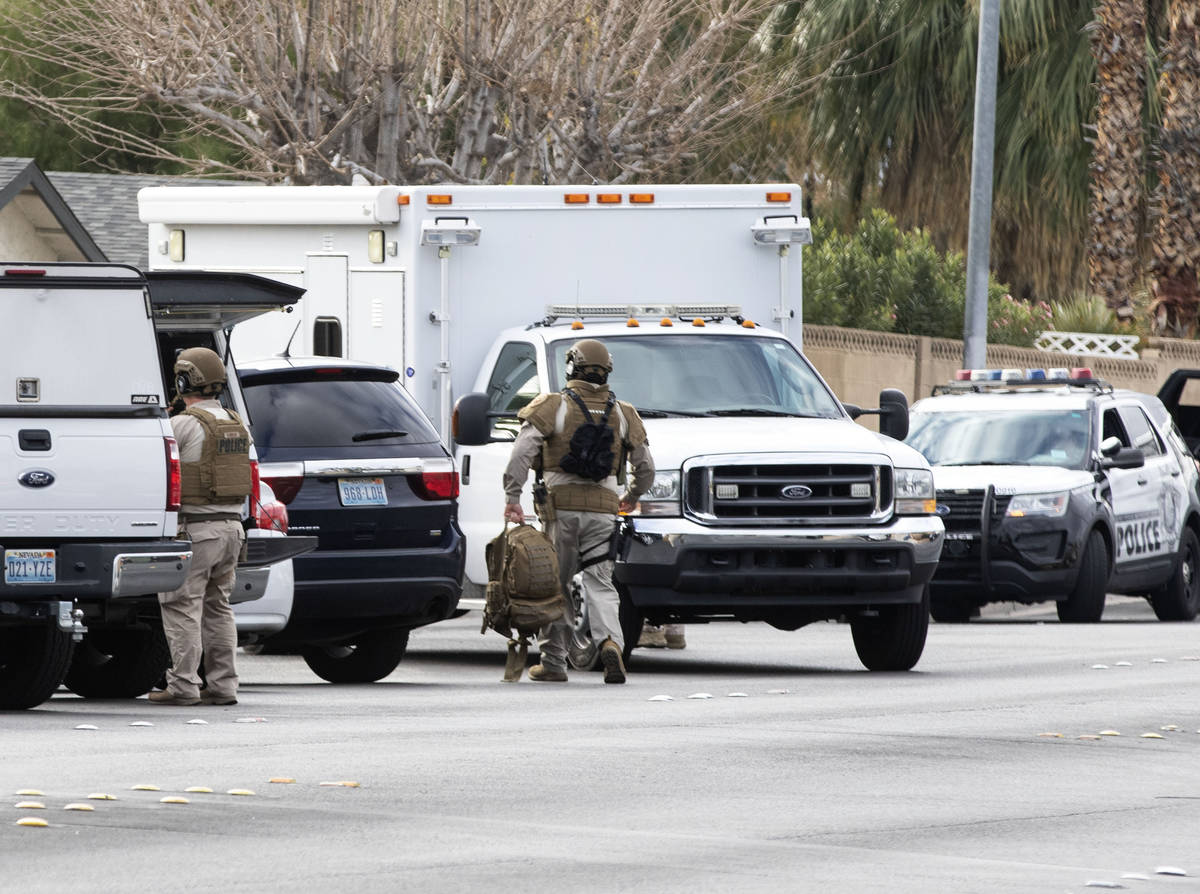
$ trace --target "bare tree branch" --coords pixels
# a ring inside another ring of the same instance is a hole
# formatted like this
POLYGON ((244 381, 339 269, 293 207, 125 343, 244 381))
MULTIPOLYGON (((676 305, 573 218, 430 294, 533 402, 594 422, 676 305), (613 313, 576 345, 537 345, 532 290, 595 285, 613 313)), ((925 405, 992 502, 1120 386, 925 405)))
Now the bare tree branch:
POLYGON ((60 73, 38 87, 0 79, 0 95, 19 98, 57 117, 93 141, 200 173, 228 172, 228 165, 189 156, 186 145, 137 137, 103 124, 99 112, 120 108, 187 124, 186 135, 218 138, 240 153, 250 176, 301 183, 344 182, 356 172, 378 182, 562 182, 567 179, 610 181, 672 177, 728 142, 750 116, 760 117, 795 86, 776 80, 761 34, 777 5, 769 0, 238 0, 45 0, 0 42, 0 56, 25 59, 60 73))

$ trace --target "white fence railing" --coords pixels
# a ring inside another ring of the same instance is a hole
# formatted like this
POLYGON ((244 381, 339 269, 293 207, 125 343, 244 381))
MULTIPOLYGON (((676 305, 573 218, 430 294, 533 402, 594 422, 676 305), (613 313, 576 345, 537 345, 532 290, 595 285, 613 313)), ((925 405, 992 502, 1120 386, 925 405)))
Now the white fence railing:
POLYGON ((1137 358, 1136 347, 1140 337, 1133 335, 1045 331, 1035 340, 1035 347, 1044 351, 1078 355, 1137 358))

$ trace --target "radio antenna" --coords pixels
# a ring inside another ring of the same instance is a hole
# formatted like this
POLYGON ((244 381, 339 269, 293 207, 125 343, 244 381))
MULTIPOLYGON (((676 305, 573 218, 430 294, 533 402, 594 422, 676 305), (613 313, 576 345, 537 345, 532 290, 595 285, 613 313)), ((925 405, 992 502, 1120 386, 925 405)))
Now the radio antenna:
POLYGON ((300 319, 297 323, 281 355, 285 359, 290 358, 290 347, 304 319, 300 319))

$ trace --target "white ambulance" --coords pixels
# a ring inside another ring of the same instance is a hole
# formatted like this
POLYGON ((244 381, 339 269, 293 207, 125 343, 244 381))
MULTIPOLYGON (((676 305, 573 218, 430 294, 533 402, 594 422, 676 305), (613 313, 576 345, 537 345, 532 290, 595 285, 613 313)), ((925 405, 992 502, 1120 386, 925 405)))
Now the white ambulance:
POLYGON ((461 476, 460 520, 468 545, 464 606, 487 582, 482 548, 502 526, 501 474, 513 435, 513 414, 537 393, 562 387, 564 352, 576 338, 599 337, 614 355, 613 390, 645 415, 659 478, 634 515, 617 566, 628 647, 645 617, 653 621, 761 620, 787 630, 820 620, 849 620, 859 657, 869 669, 910 669, 921 656, 927 624, 927 586, 941 550, 943 526, 934 512, 932 474, 921 455, 898 441, 907 431, 907 398, 889 388, 880 397, 881 435, 853 423, 860 410, 844 407, 801 353, 801 246, 811 238, 795 184, 708 186, 171 187, 145 189, 138 196, 154 269, 246 270, 307 288, 297 312, 240 323, 231 340, 235 356, 314 353, 390 364, 450 444, 452 408, 464 396, 454 448, 461 476))

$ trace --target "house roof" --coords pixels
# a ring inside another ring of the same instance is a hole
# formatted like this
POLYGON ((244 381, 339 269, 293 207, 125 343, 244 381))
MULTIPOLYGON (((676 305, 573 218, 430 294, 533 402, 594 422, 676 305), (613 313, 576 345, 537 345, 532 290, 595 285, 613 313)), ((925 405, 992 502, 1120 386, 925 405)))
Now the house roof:
POLYGON ((162 175, 116 174, 65 172, 42 172, 33 158, 0 157, 0 212, 12 202, 25 214, 40 236, 51 244, 61 258, 68 260, 106 261, 128 264, 144 270, 148 265, 148 228, 138 218, 137 193, 142 187, 172 185, 245 185, 235 180, 209 180, 162 175))
POLYGON ((246 185, 233 180, 206 180, 165 175, 145 175, 57 172, 50 172, 48 176, 110 261, 129 264, 144 270, 148 265, 148 227, 139 220, 137 194, 140 189, 151 186, 181 186, 246 185))
POLYGON ((28 222, 36 234, 52 248, 58 257, 65 260, 105 261, 105 254, 73 211, 69 203, 31 158, 8 158, 0 158, 0 212, 10 206, 16 209, 28 222))

